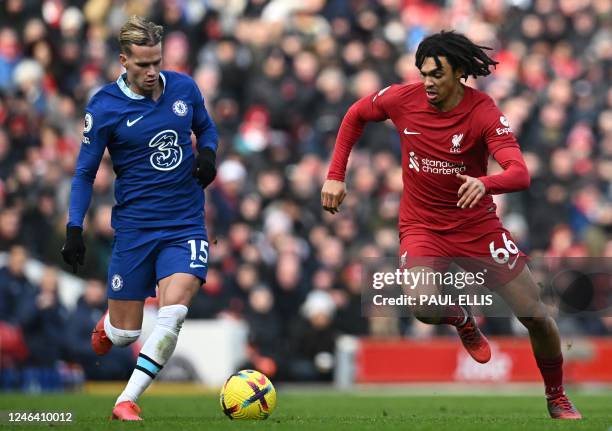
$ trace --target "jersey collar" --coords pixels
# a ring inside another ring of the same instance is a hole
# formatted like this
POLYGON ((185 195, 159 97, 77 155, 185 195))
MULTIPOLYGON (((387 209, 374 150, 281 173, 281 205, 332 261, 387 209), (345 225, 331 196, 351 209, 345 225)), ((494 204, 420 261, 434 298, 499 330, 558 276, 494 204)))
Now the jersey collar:
MULTIPOLYGON (((145 98, 145 97, 134 92, 128 87, 125 81, 127 73, 122 73, 119 77, 116 82, 121 91, 128 97, 135 100, 140 100, 145 98)), ((162 95, 165 91, 166 83, 166 78, 164 74, 160 71, 160 76, 162 80, 163 84, 162 95)))

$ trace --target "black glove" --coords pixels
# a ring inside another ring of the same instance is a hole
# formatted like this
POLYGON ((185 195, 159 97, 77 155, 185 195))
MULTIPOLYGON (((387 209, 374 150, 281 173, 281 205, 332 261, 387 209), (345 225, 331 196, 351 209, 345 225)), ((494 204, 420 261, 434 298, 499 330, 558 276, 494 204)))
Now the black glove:
POLYGON ((73 273, 77 274, 78 264, 83 265, 84 263, 84 257, 86 249, 82 235, 82 228, 77 226, 67 226, 66 241, 61 250, 62 255, 64 260, 68 265, 72 265, 73 273))
POLYGON ((192 171, 192 175, 197 181, 202 188, 206 188, 215 178, 217 173, 216 166, 216 153, 210 149, 206 148, 200 150, 195 160, 192 171))

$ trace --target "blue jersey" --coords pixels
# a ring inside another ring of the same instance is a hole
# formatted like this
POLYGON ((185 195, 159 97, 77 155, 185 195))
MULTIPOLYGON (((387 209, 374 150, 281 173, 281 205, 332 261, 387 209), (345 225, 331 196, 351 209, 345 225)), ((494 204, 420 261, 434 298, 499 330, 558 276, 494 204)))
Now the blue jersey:
POLYGON ((115 188, 115 204, 112 215, 112 227, 116 229, 127 228, 149 228, 179 226, 190 224, 204 224, 204 192, 191 175, 194 158, 191 137, 192 130, 196 138, 198 150, 206 148, 216 151, 218 138, 216 128, 205 108, 203 98, 195 82, 188 76, 169 71, 164 71, 159 74, 163 82, 163 92, 157 101, 132 92, 125 83, 125 75, 105 86, 92 97, 86 109, 83 139, 72 184, 68 226, 81 226, 91 199, 93 182, 104 151, 108 148, 116 175, 115 188))

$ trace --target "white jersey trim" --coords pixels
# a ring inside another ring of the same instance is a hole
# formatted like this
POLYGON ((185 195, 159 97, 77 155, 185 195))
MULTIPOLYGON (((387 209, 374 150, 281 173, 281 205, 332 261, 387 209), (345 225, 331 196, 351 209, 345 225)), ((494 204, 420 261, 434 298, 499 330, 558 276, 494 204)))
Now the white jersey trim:
MULTIPOLYGON (((123 73, 117 80, 116 82, 121 91, 128 97, 135 100, 141 100, 145 98, 145 97, 134 92, 127 86, 125 80, 127 73, 123 73)), ((163 84, 162 95, 165 91, 166 83, 166 78, 163 73, 160 72, 160 76, 162 80, 163 84)))

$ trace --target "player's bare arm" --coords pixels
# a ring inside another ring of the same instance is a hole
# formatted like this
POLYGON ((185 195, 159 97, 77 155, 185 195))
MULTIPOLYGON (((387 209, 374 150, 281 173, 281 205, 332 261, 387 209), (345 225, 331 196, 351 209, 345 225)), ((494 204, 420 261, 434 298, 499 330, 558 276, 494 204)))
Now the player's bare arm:
POLYGON ((457 206, 463 208, 472 208, 477 205, 481 198, 485 195, 486 191, 485 185, 480 179, 466 175, 457 174, 457 177, 463 182, 458 191, 459 200, 458 201, 457 206))
POLYGON ((327 179, 322 187, 321 196, 321 202, 323 209, 333 214, 338 212, 343 201, 347 194, 346 184, 341 181, 331 179, 327 179))

